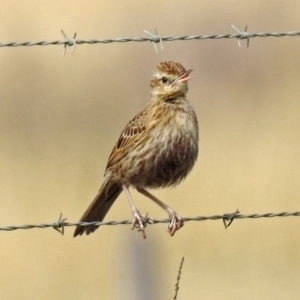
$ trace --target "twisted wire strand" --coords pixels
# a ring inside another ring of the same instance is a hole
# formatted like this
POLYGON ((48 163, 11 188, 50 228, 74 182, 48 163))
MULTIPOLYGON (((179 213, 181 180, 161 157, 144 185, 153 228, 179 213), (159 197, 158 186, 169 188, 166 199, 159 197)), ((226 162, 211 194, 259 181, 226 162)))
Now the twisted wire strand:
MULTIPOLYGON (((79 226, 98 225, 104 226, 117 225, 125 225, 132 224, 132 221, 128 220, 120 221, 96 222, 77 222, 75 223, 65 222, 65 219, 52 223, 32 224, 16 226, 12 226, 0 227, 0 231, 12 231, 20 229, 29 229, 38 228, 42 229, 51 227, 56 229, 61 228, 81 225, 79 226)), ((293 216, 300 217, 300 211, 295 212, 286 212, 276 213, 254 214, 244 215, 237 212, 232 214, 228 214, 207 216, 187 217, 183 218, 184 222, 193 221, 221 220, 248 219, 268 218, 281 217, 289 217, 293 216)), ((171 221, 168 219, 162 219, 160 220, 153 220, 152 224, 164 223, 168 223, 171 221)), ((151 225, 151 223, 148 224, 151 225)))
MULTIPOLYGON (((155 37, 138 37, 128 38, 102 39, 83 40, 79 40, 72 38, 62 41, 59 40, 55 41, 45 41, 33 42, 29 41, 25 42, 20 42, 0 43, 0 47, 7 47, 30 46, 39 46, 58 45, 62 45, 71 46, 74 40, 77 44, 93 44, 104 43, 104 44, 116 42, 118 43, 131 42, 152 42, 157 43, 158 41, 155 37)), ((290 31, 288 32, 280 32, 268 33, 264 32, 258 33, 251 33, 243 32, 236 34, 224 34, 202 35, 187 35, 179 37, 177 36, 164 36, 166 37, 159 36, 162 41, 166 41, 170 42, 179 40, 184 41, 193 40, 214 39, 233 38, 242 39, 258 37, 273 37, 296 36, 300 36, 300 31, 290 31)))

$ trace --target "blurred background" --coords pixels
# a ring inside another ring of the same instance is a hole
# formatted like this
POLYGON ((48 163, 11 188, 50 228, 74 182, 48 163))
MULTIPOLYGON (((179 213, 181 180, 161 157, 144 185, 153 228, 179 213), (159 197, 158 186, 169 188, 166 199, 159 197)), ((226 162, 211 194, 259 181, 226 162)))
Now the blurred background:
MULTIPOLYGON (((75 52, 62 56, 64 46, 5 47, 0 49, 1 94, 0 109, 0 197, 1 201, 0 226, 48 223, 55 222, 61 213, 71 222, 77 222, 96 194, 102 182, 107 159, 121 131, 128 121, 143 108, 148 100, 149 84, 153 69, 161 61, 172 60, 194 70, 188 96, 199 117, 201 138, 199 159, 190 176, 177 188, 153 191, 155 195, 186 217, 229 213, 239 209, 243 214, 300 211, 300 104, 299 100, 300 86, 300 37, 251 38, 249 49, 245 40, 239 48, 236 39, 203 40, 164 42, 164 49, 157 54, 151 42, 77 45, 75 52)), ((66 227, 64 237, 51 228, 0 232, 0 299, 172 299, 180 260, 185 257, 178 299, 299 299, 300 244, 299 237, 300 219, 296 217, 236 221, 225 231, 222 221, 188 222, 172 239, 166 232, 166 224, 147 226, 147 240, 127 225, 102 227, 92 235, 73 238, 74 227, 66 227)), ((157 1, 42 1, 37 0, 19 1, 11 0, 0 3, 0 43, 63 40, 61 29, 71 38, 76 31, 79 40, 127 37, 146 37, 145 30, 167 36, 236 33, 231 24, 243 31, 247 24, 249 32, 285 32, 300 29, 299 1, 181 1, 177 0, 157 1)), ((131 210, 123 193, 106 217, 106 221, 131 219, 131 210)), ((163 211, 133 190, 133 197, 138 208, 158 219, 167 217, 163 211)))

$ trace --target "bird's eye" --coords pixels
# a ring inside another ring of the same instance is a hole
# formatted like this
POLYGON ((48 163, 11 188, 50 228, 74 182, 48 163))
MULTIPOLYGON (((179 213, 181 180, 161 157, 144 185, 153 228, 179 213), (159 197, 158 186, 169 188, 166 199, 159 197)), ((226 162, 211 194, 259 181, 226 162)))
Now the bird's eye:
POLYGON ((161 81, 162 79, 162 83, 167 83, 168 81, 168 79, 166 77, 162 77, 161 81))

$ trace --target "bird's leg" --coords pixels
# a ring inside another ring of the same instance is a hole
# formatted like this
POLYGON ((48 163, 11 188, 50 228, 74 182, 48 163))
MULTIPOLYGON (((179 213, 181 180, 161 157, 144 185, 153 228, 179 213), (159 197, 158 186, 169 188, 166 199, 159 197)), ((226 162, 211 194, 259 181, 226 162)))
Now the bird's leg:
POLYGON ((171 234, 169 235, 173 236, 177 230, 179 230, 183 225, 184 227, 184 222, 181 216, 179 215, 171 208, 144 189, 142 188, 137 188, 138 192, 139 192, 153 201, 166 211, 168 213, 170 221, 170 223, 167 231, 171 234))
POLYGON ((146 215, 142 215, 139 211, 134 204, 130 193, 128 187, 124 184, 122 184, 122 187, 126 195, 131 207, 133 216, 132 227, 132 229, 137 228, 140 230, 138 231, 142 231, 143 237, 146 238, 145 227, 149 219, 150 223, 152 219, 147 217, 147 213, 146 215))

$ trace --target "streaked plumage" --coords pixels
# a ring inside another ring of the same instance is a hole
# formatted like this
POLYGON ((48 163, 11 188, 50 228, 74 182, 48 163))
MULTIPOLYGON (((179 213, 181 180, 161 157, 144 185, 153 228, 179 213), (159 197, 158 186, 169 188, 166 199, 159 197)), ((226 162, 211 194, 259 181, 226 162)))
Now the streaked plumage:
MULTIPOLYGON (((102 221, 110 208, 121 192, 124 190, 133 210, 133 227, 137 227, 142 230, 145 238, 143 223, 146 217, 135 208, 129 192, 129 187, 133 187, 165 209, 168 213, 171 220, 168 230, 172 236, 183 224, 181 217, 169 207, 145 190, 149 188, 160 188, 179 184, 185 178, 192 168, 197 158, 198 152, 198 142, 199 138, 197 116, 185 96, 188 90, 187 83, 191 71, 186 71, 181 64, 172 62, 165 62, 158 65, 153 75, 150 86, 151 86, 150 99, 145 108, 129 122, 122 132, 108 160, 104 182, 98 194, 81 219, 82 222, 102 221)), ((88 226, 77 226, 74 235, 88 234, 96 230, 99 226, 92 225, 88 226)))

